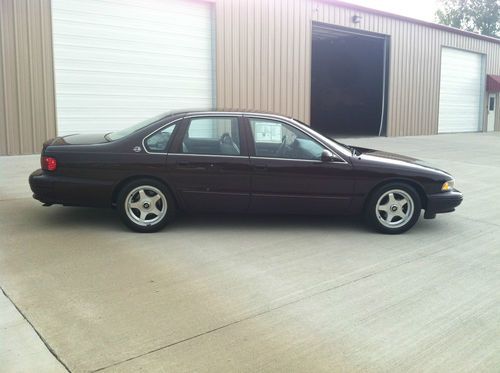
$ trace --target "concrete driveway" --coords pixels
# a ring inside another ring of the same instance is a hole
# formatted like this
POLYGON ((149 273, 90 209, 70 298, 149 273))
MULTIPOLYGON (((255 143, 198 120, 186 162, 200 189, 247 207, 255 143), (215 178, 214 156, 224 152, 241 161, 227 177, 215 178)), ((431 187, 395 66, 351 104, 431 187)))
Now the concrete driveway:
MULTIPOLYGON (((422 220, 410 232, 395 237, 372 233, 355 219, 315 217, 215 216, 184 216, 159 234, 137 234, 125 230, 114 211, 51 206, 47 209, 32 199, 27 186, 27 174, 38 166, 38 157, 0 157, 0 286, 43 342, 70 371, 134 372, 139 371, 267 371, 271 372, 338 371, 440 371, 497 371, 500 366, 500 152, 500 133, 401 138, 353 139, 351 143, 419 157, 456 175, 457 187, 465 193, 465 201, 454 214, 440 215, 434 220, 422 220)), ((14 359, 7 368, 16 369, 14 359)))

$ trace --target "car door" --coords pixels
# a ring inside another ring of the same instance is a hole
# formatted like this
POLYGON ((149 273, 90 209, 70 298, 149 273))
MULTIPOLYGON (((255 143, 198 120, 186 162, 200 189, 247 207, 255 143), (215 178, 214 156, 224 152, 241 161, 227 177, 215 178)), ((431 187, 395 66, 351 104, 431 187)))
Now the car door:
POLYGON ((326 147, 296 127, 282 121, 272 119, 251 117, 246 117, 245 123, 249 141, 250 161, 252 169, 250 210, 256 212, 317 213, 344 213, 349 207, 352 196, 354 184, 351 164, 338 155, 329 161, 321 161, 321 155, 326 147))
POLYGON ((250 191, 250 171, 249 158, 246 144, 241 135, 241 116, 219 115, 202 115, 185 118, 182 128, 176 136, 172 151, 167 154, 167 165, 168 173, 174 184, 177 192, 187 209, 199 211, 219 211, 242 212, 248 210, 250 191))

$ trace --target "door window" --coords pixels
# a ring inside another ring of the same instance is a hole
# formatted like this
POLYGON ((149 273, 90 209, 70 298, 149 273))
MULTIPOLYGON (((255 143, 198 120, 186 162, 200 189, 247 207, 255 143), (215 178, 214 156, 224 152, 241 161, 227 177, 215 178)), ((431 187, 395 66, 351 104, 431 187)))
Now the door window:
POLYGON ((191 119, 182 144, 182 153, 216 155, 240 155, 240 136, 239 132, 238 119, 234 117, 201 117, 191 119))
POLYGON ((283 158, 313 160, 320 160, 324 148, 323 146, 301 131, 281 122, 256 118, 250 119, 250 123, 255 145, 255 153, 257 157, 283 158))
POLYGON ((173 125, 168 126, 160 131, 155 133, 147 138, 145 141, 145 146, 148 151, 152 153, 163 153, 167 152, 169 146, 172 138, 172 134, 176 127, 176 124, 171 124, 173 125))

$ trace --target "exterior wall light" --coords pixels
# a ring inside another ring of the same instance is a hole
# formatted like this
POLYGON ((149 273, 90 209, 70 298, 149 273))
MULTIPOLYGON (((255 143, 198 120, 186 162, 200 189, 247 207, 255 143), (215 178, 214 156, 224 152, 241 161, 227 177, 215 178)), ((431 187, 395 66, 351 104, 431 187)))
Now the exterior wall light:
POLYGON ((358 24, 356 23, 360 23, 362 19, 362 16, 358 15, 354 15, 353 17, 352 15, 352 22, 358 24))

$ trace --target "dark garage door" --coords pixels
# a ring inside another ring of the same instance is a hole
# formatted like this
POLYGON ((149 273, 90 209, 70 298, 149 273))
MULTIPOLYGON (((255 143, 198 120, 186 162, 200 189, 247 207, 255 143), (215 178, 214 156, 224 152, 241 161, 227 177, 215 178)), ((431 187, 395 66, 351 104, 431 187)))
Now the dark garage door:
POLYGON ((385 135, 385 93, 387 41, 385 36, 362 34, 357 30, 342 29, 323 24, 313 23, 311 100, 311 124, 313 128, 327 135, 340 136, 372 136, 385 135))

